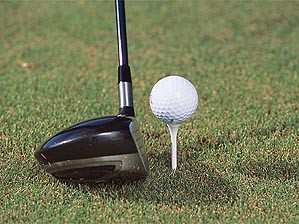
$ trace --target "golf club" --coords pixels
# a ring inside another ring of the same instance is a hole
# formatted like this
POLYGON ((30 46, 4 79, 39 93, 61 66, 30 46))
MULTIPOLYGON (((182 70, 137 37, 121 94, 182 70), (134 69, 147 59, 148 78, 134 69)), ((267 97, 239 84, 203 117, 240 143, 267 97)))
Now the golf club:
POLYGON ((120 108, 118 116, 111 116, 93 119, 77 124, 62 131, 49 139, 35 152, 35 156, 38 161, 46 171, 61 180, 73 182, 98 182, 131 180, 144 179, 148 174, 149 170, 147 157, 144 150, 144 146, 138 123, 135 119, 135 114, 133 104, 132 84, 128 56, 126 30, 125 5, 124 0, 115 0, 116 21, 118 50, 118 87, 120 108))

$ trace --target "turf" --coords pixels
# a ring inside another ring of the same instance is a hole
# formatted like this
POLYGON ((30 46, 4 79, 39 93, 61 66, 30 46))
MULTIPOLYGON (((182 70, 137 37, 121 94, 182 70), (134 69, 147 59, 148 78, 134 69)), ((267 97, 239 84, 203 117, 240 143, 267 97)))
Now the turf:
POLYGON ((244 222, 249 223, 299 223, 298 193, 299 189, 299 114, 298 110, 299 94, 299 2, 163 1, 127 2, 127 22, 130 62, 132 68, 136 111, 142 130, 150 163, 151 175, 143 182, 114 185, 73 185, 60 182, 44 172, 33 157, 34 152, 42 142, 61 129, 80 121, 96 117, 116 114, 118 110, 116 40, 113 2, 78 1, 74 2, 0 2, 0 166, 0 223, 24 222, 61 223, 107 222, 228 223, 244 222), (147 100, 153 84, 161 78, 171 74, 182 75, 193 82, 199 94, 199 108, 192 120, 180 127, 178 143, 179 149, 179 170, 173 175, 170 167, 169 149, 171 145, 167 127, 152 116, 147 100))

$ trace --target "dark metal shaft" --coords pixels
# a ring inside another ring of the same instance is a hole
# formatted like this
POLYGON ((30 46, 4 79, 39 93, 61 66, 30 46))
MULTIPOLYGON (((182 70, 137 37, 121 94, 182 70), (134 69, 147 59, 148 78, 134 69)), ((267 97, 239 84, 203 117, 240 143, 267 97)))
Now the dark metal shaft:
POLYGON ((119 102, 119 115, 124 116, 129 116, 134 117, 135 115, 133 104, 133 98, 132 85, 131 74, 128 59, 128 53, 126 27, 125 4, 124 0, 115 0, 116 22, 117 33, 118 53, 118 59, 119 63, 118 70, 118 80, 119 102))
POLYGON ((115 0, 116 20, 117 31, 118 49, 119 65, 128 65, 128 56, 127 43, 126 24, 125 8, 125 4, 124 0, 115 0))

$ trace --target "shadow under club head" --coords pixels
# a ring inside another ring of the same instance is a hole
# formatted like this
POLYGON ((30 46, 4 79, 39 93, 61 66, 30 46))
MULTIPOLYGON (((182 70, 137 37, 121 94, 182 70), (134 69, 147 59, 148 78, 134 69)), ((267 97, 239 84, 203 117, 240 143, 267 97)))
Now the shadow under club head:
POLYGON ((110 116, 99 118, 86 121, 79 123, 64 130, 52 137, 47 141, 35 152, 35 156, 44 169, 58 179, 71 182, 99 182, 120 181, 143 179, 148 175, 149 170, 147 157, 144 150, 143 140, 139 128, 137 121, 133 117, 115 116, 110 116))

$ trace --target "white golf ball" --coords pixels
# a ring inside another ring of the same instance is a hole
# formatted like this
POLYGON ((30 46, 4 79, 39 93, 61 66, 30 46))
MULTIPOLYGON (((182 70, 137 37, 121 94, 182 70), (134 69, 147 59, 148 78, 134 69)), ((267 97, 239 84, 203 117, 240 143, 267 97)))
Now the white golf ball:
POLYGON ((198 95, 196 90, 192 83, 186 79, 182 77, 178 76, 169 76, 160 80, 156 83, 152 89, 150 96, 150 106, 155 116, 160 120, 168 124, 179 124, 186 121, 192 117, 196 110, 198 105, 198 95))

